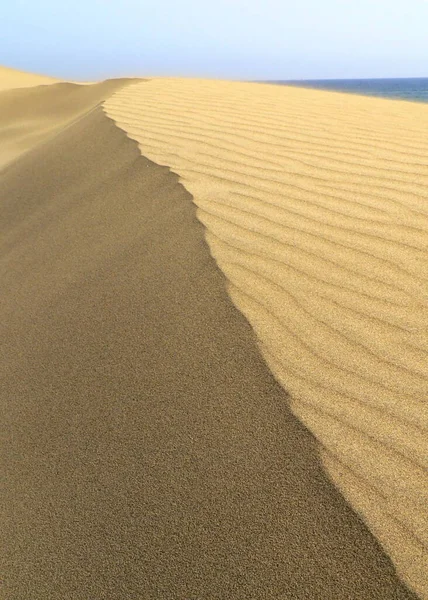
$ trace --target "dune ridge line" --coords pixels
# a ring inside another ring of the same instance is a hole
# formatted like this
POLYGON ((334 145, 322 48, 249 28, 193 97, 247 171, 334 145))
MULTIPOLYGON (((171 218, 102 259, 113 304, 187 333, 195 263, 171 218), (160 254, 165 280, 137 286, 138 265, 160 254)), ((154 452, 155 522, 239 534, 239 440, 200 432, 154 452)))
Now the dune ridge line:
POLYGON ((359 512, 391 557, 400 575, 422 598, 428 598, 427 478, 428 318, 428 145, 425 134, 428 123, 428 105, 263 84, 164 78, 131 85, 114 93, 103 105, 105 112, 138 144, 144 156, 175 171, 194 199, 212 255, 228 280, 230 297, 255 329, 262 354, 275 377, 291 395, 291 408, 318 439, 325 468, 354 508, 359 512))

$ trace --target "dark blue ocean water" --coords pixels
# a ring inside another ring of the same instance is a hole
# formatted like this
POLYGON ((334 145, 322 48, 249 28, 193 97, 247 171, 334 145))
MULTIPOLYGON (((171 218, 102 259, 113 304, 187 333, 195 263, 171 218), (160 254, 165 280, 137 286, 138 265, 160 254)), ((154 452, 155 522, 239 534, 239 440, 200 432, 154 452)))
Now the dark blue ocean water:
POLYGON ((269 83, 315 88, 359 94, 378 96, 411 101, 428 102, 428 78, 398 78, 394 79, 362 79, 316 80, 294 81, 270 81, 269 83))

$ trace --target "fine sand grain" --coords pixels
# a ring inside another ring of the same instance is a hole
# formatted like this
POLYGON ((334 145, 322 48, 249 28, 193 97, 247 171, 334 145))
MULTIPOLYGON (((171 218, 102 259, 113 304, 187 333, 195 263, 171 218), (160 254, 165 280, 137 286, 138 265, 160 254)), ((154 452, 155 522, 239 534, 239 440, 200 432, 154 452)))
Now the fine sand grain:
POLYGON ((104 109, 138 143, 142 153, 159 164, 169 165, 195 199, 200 221, 205 225, 211 253, 229 281, 230 296, 255 330, 262 353, 277 379, 291 395, 291 409, 317 438, 328 473, 388 551, 401 575, 422 597, 428 599, 428 410, 428 141, 428 105, 261 84, 175 79, 157 79, 132 85, 111 96, 104 109))
MULTIPOLYGON (((0 299, 2 482, 2 596, 8 600, 197 599, 407 600, 416 598, 396 577, 393 566, 371 534, 324 473, 313 436, 290 412, 288 397, 262 360, 252 328, 228 298, 225 278, 211 257, 191 197, 173 173, 141 156, 136 145, 97 107, 4 167, 0 174, 0 276, 2 283, 0 299)), ((248 287, 258 305, 258 279, 248 287)), ((258 255, 256 232, 253 253, 241 249, 242 256, 258 255)), ((61 86, 65 104, 73 88, 61 86)), ((137 107, 138 120, 146 117, 141 102, 137 107)), ((231 163, 230 169, 239 178, 240 166, 231 163)), ((195 169, 200 169, 200 155, 195 155, 195 169)), ((266 257, 267 280, 272 258, 266 257)), ((147 104, 148 124, 154 110, 147 104)), ((46 114, 54 110, 46 100, 46 114)))

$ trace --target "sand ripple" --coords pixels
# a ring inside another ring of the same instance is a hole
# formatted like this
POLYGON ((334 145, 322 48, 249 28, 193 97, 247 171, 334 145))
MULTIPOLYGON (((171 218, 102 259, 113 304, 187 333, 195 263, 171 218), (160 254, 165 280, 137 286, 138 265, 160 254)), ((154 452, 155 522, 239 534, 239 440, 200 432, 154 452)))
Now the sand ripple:
POLYGON ((404 580, 427 599, 427 498, 428 296, 428 143, 426 137, 428 106, 410 103, 259 84, 173 79, 157 79, 123 88, 105 103, 105 110, 130 137, 138 141, 142 154, 157 162, 171 167, 194 197, 211 252, 230 283, 230 296, 255 329, 262 353, 275 376, 292 395, 292 409, 319 440, 325 468, 386 549, 404 580))

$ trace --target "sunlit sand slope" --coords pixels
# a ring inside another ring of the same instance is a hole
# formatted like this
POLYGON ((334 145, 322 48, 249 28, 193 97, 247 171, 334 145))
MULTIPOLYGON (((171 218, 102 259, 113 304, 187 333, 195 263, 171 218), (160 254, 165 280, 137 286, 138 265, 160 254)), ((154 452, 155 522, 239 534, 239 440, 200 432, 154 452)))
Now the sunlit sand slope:
POLYGON ((317 437, 328 472, 388 551, 400 575, 422 596, 427 599, 427 489, 428 305, 428 106, 409 103, 260 84, 171 79, 158 79, 124 88, 105 103, 105 111, 139 144, 142 153, 158 163, 171 166, 194 197, 211 251, 230 283, 230 296, 255 329, 263 355, 276 377, 291 394, 292 409, 317 437))
POLYGON ((0 91, 15 88, 22 88, 42 85, 46 85, 59 82, 60 80, 52 77, 30 73, 24 72, 6 67, 0 66, 0 91))

